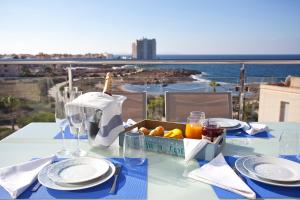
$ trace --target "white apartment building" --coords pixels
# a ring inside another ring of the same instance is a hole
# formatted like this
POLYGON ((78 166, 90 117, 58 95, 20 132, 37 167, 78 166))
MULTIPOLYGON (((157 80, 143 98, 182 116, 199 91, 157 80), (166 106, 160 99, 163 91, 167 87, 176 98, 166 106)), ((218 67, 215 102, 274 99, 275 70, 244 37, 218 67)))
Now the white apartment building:
POLYGON ((283 121, 292 122, 300 122, 300 77, 290 77, 289 81, 287 81, 285 86, 269 85, 260 85, 260 91, 259 110, 258 121, 265 122, 279 122, 283 121))
POLYGON ((144 39, 136 40, 136 42, 132 44, 132 58, 134 59, 143 60, 147 60, 156 59, 156 41, 155 39, 151 39, 143 38, 144 39))

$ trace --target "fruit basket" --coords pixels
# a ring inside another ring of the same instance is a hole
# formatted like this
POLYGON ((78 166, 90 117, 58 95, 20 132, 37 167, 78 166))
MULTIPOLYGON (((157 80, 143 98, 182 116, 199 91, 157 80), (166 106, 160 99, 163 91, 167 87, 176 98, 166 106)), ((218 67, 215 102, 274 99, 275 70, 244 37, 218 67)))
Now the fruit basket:
MULTIPOLYGON (((185 155, 183 139, 171 138, 149 135, 145 135, 145 150, 150 151, 172 155, 182 157, 186 156, 185 155)), ((166 130, 180 129, 184 133, 186 124, 175 123, 173 122, 167 122, 151 120, 143 120, 132 126, 126 128, 124 133, 123 131, 119 136, 119 146, 123 146, 124 137, 125 133, 137 127, 139 130, 142 126, 150 130, 154 130, 158 127, 161 126, 166 130)), ((209 142, 195 157, 197 159, 211 160, 219 153, 220 153, 225 144, 225 132, 223 134, 217 137, 213 142, 209 142)))

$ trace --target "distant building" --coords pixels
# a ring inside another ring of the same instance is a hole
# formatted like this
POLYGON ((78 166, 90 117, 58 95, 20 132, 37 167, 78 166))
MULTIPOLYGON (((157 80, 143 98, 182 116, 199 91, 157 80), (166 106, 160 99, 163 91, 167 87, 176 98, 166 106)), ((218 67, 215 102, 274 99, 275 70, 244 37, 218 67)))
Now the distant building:
POLYGON ((2 64, 4 65, 0 65, 0 77, 13 77, 20 76, 21 72, 22 72, 21 67, 20 65, 16 65, 12 64, 13 65, 2 64))
POLYGON ((136 42, 132 44, 132 55, 133 59, 143 60, 147 60, 156 59, 156 40, 154 39, 150 39, 142 38, 144 39, 136 40, 136 42))
POLYGON ((132 44, 132 57, 133 59, 137 59, 137 46, 135 42, 133 43, 132 44))
POLYGON ((104 52, 106 53, 103 53, 104 58, 107 59, 113 59, 113 54, 108 53, 104 52))
POLYGON ((299 112, 300 106, 300 77, 290 77, 286 82, 287 84, 283 86, 271 85, 260 85, 260 97, 259 108, 258 121, 267 122, 300 122, 300 116, 299 112))

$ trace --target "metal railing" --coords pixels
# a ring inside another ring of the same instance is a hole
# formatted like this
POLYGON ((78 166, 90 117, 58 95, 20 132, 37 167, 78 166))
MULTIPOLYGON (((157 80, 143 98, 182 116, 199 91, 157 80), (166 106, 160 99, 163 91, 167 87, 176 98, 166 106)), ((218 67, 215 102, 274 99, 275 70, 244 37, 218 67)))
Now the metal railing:
MULTIPOLYGON (((0 65, 42 65, 60 65, 69 66, 92 65, 159 65, 171 65, 193 64, 197 65, 202 64, 222 64, 226 65, 230 64, 241 65, 241 70, 240 77, 227 77, 229 79, 234 80, 231 86, 227 88, 223 86, 225 90, 231 91, 239 96, 235 98, 238 108, 236 109, 238 114, 236 115, 240 120, 243 116, 243 111, 245 108, 244 103, 247 96, 247 83, 250 80, 254 80, 260 83, 261 81, 269 78, 269 80, 276 80, 278 77, 245 77, 245 74, 243 72, 243 66, 247 65, 260 64, 272 65, 279 64, 300 64, 300 60, 225 60, 219 59, 215 60, 211 59, 207 60, 167 60, 163 59, 159 60, 85 60, 81 61, 75 60, 0 60, 0 65), (233 88, 235 84, 237 88, 233 88)), ((50 77, 50 79, 39 82, 37 87, 36 84, 28 85, 28 90, 26 95, 30 95, 34 99, 41 99, 42 95, 40 96, 33 96, 30 90, 35 91, 41 89, 41 91, 47 90, 51 84, 56 84, 60 80, 55 80, 63 77, 50 77)), ((153 85, 160 87, 160 91, 164 91, 165 84, 162 79, 157 82, 159 83, 153 85)), ((147 92, 149 85, 146 80, 150 77, 145 77, 145 82, 143 86, 147 92)), ((214 80, 218 81, 218 78, 226 78, 226 77, 210 77, 214 80)), ((207 92, 210 86, 206 85, 207 92)), ((42 103, 37 106, 43 107, 42 103)), ((90 80, 84 79, 87 83, 90 80)), ((122 80, 122 77, 116 78, 122 80)), ((78 82, 78 84, 83 84, 82 82, 78 82)), ((25 84, 19 84, 23 87, 25 84)), ((90 84, 94 84, 92 81, 92 79, 90 84)), ((281 80, 285 77, 280 77, 281 80)), ((256 97, 257 101, 258 103, 258 97, 256 97)), ((122 82, 126 84, 126 81, 122 82)), ((156 96, 162 96, 160 94, 156 96)), ((48 107, 44 109, 50 109, 48 107)), ((44 79, 42 78, 36 78, 39 79, 44 79)))
POLYGON ((43 65, 50 64, 61 64, 92 65, 106 64, 113 65, 141 65, 164 64, 175 64, 173 65, 180 64, 238 64, 242 65, 253 64, 300 64, 300 60, 297 59, 293 60, 288 59, 284 60, 266 60, 262 59, 256 60, 235 60, 219 59, 191 60, 175 59, 171 60, 167 59, 151 60, 99 60, 45 60, 26 60, 0 60, 0 65, 3 64, 45 64, 43 65))

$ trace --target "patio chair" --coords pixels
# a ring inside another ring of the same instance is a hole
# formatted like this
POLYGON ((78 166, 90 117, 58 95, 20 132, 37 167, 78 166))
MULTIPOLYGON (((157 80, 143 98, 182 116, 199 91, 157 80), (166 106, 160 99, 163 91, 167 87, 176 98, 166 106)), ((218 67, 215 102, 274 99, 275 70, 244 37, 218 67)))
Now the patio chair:
POLYGON ((165 108, 166 120, 168 121, 181 122, 185 122, 191 111, 201 111, 205 112, 206 118, 220 117, 223 118, 232 118, 232 100, 231 93, 226 92, 214 93, 190 92, 165 92, 165 108))
POLYGON ((136 92, 130 93, 132 92, 119 92, 114 94, 123 95, 127 97, 123 104, 122 117, 123 121, 127 121, 129 118, 132 119, 137 122, 147 118, 147 109, 146 111, 147 105, 147 97, 146 92, 136 92))

